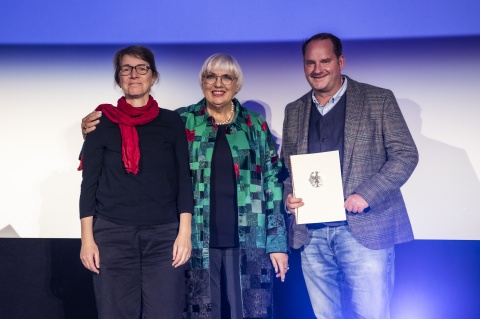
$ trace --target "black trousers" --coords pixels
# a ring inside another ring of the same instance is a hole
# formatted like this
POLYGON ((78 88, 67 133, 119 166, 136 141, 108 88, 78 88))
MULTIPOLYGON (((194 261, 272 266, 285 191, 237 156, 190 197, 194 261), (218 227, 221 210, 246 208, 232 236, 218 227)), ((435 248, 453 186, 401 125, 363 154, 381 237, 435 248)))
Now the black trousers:
POLYGON ((222 303, 225 304, 225 298, 230 309, 229 314, 231 319, 243 319, 242 297, 240 279, 240 265, 239 248, 209 248, 210 274, 210 285, 212 309, 211 312, 211 318, 225 318, 229 315, 222 307, 222 303))
POLYGON ((119 225, 112 222, 97 218, 93 228, 95 241, 98 246, 100 255, 100 275, 94 275, 94 287, 99 319, 137 319, 162 318, 175 319, 182 318, 185 298, 185 278, 183 266, 176 268, 172 267, 172 257, 173 245, 178 232, 178 223, 142 227, 119 225))

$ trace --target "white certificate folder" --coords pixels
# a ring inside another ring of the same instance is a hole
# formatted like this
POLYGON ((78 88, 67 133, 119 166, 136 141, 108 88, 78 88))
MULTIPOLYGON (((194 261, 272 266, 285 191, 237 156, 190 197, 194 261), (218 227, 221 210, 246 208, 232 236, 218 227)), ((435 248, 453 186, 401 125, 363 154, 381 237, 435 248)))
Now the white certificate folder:
POLYGON ((291 164, 291 170, 294 196, 303 199, 304 205, 297 209, 296 220, 298 224, 302 224, 319 223, 346 220, 340 164, 339 151, 330 151, 330 152, 296 155, 290 156, 291 164))

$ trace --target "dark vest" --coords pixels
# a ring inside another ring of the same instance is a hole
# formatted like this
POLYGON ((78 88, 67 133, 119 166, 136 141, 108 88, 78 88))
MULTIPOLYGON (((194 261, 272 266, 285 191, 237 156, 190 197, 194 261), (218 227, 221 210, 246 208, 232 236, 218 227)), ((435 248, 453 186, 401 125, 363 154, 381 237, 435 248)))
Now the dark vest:
MULTIPOLYGON (((314 153, 332 151, 338 150, 339 152, 341 169, 343 167, 344 139, 345 116, 346 104, 346 92, 334 107, 326 114, 323 117, 318 110, 314 102, 312 101, 309 124, 308 145, 308 153, 314 153)), ((347 222, 327 222, 329 223, 315 224, 308 224, 307 227, 313 229, 328 226, 338 226, 345 225, 347 222)))
POLYGON ((338 150, 339 151, 341 167, 343 167, 343 152, 344 134, 345 120, 346 98, 346 92, 340 100, 326 115, 322 116, 313 102, 312 101, 309 125, 308 146, 308 153, 314 153, 338 150))

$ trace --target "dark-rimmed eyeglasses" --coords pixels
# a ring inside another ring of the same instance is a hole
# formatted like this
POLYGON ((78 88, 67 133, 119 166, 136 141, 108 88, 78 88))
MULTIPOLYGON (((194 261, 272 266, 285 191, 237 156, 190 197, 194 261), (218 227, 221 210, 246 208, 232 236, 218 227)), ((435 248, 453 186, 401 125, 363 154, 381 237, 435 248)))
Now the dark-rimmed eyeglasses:
POLYGON ((120 67, 120 69, 119 73, 123 76, 127 76, 131 74, 133 70, 134 69, 135 69, 137 74, 142 75, 143 75, 147 74, 149 69, 150 69, 150 66, 144 64, 140 64, 135 66, 125 65, 120 67))
POLYGON ((227 74, 222 75, 208 74, 203 76, 203 80, 205 84, 214 84, 217 80, 217 78, 220 78, 222 83, 225 85, 230 85, 236 78, 231 75, 227 74))

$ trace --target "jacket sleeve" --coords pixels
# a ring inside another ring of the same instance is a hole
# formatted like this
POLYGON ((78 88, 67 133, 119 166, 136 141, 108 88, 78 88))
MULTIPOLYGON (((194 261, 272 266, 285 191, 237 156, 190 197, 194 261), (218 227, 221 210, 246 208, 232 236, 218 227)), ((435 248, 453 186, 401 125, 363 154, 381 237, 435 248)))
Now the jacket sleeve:
POLYGON ((262 160, 263 190, 265 199, 267 242, 267 253, 280 252, 288 252, 287 235, 283 210, 282 191, 283 187, 278 178, 282 165, 279 159, 276 149, 276 144, 266 122, 260 116, 261 127, 262 129, 260 133, 262 135, 261 140, 263 141, 262 160))
POLYGON ((293 193, 292 183, 290 169, 290 157, 293 153, 293 149, 295 142, 291 133, 299 131, 297 129, 290 127, 297 122, 293 122, 290 118, 289 106, 287 105, 285 109, 284 119, 282 133, 282 144, 280 158, 283 168, 285 174, 285 178, 283 184, 284 185, 283 198, 286 198, 288 195, 293 193))
MULTIPOLYGON (((393 192, 399 190, 402 185, 406 182, 413 172, 418 162, 418 152, 412 137, 395 98, 393 94, 390 90, 385 90, 383 101, 382 114, 374 129, 369 122, 369 129, 381 131, 377 135, 371 134, 371 138, 382 139, 383 147, 379 150, 357 147, 357 155, 363 157, 354 159, 364 167, 357 166, 359 170, 363 170, 362 174, 369 177, 364 180, 355 188, 354 192, 362 196, 369 204, 373 208, 379 203, 383 201, 393 192), (367 171, 372 168, 371 172, 367 171), (381 130, 377 129, 381 126, 381 130)), ((382 144, 377 142, 373 143, 369 143, 377 148, 382 144)), ((367 135, 363 135, 362 140, 366 140, 367 135)), ((355 176, 355 166, 353 172, 355 176)))

